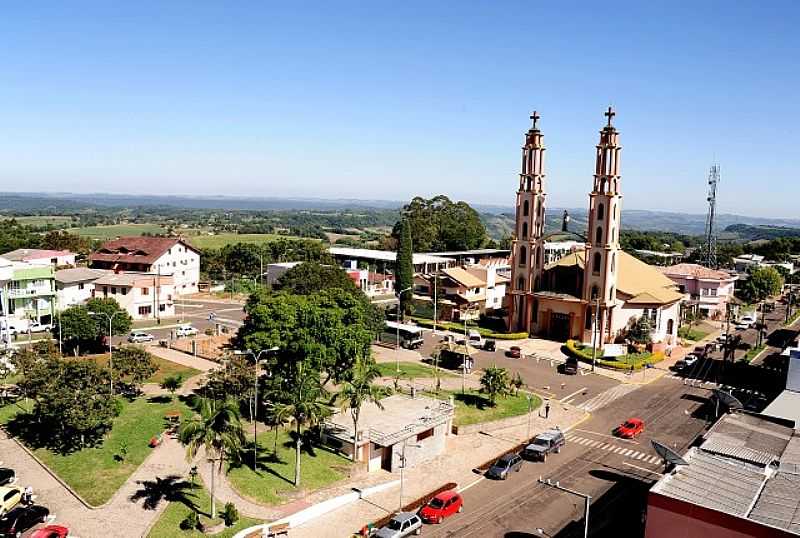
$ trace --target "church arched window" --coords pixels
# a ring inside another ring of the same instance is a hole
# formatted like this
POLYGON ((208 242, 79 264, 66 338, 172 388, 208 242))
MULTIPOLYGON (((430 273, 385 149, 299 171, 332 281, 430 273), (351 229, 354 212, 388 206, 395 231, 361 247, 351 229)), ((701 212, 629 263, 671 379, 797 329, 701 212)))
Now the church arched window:
POLYGON ((523 204, 523 216, 528 216, 529 214, 529 204, 528 200, 525 200, 523 204))
POLYGON ((614 297, 614 293, 615 291, 613 286, 611 286, 611 288, 609 290, 609 301, 613 301, 614 297))
POLYGON ((528 237, 528 224, 527 222, 523 222, 522 229, 522 239, 527 239, 528 237))
POLYGON ((536 324, 538 317, 538 299, 534 299, 532 306, 531 315, 531 321, 536 324))
POLYGON ((520 245, 519 255, 519 259, 518 264, 521 268, 522 267, 526 266, 527 252, 527 248, 523 245, 521 247, 520 245))
POLYGON ((615 267, 615 253, 612 253, 611 263, 610 268, 612 274, 614 273, 615 267))
POLYGON ((596 253, 594 254, 592 270, 594 274, 598 274, 600 273, 601 265, 601 255, 600 253, 596 253))
POLYGON ((592 308, 591 306, 587 306, 586 310, 585 319, 585 329, 590 330, 592 327, 592 308))
POLYGON ((598 206, 597 215, 597 219, 600 220, 604 219, 604 205, 605 204, 601 203, 598 206))
POLYGON ((602 227, 598 226, 596 230, 595 242, 598 244, 602 243, 602 227))
POLYGON ((539 266, 540 262, 540 247, 536 247, 536 249, 534 259, 534 266, 537 267, 539 266))
POLYGON ((519 290, 523 290, 524 288, 524 279, 523 277, 519 277, 517 283, 517 289, 519 290))

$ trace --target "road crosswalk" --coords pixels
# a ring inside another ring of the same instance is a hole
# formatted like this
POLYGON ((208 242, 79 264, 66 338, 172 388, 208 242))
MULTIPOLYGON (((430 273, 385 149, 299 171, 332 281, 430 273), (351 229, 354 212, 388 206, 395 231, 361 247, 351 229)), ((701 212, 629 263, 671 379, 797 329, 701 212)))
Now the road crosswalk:
MULTIPOLYGON (((588 412, 592 412, 605 406, 619 398, 639 388, 639 385, 627 384, 619 384, 603 392, 576 406, 577 408, 582 409, 588 412)), ((572 399, 568 399, 563 403, 571 403, 572 399)))
POLYGON ((604 441, 581 436, 573 433, 568 433, 565 437, 568 443, 572 443, 592 449, 603 450, 614 453, 641 463, 652 464, 660 464, 662 461, 659 456, 604 441))

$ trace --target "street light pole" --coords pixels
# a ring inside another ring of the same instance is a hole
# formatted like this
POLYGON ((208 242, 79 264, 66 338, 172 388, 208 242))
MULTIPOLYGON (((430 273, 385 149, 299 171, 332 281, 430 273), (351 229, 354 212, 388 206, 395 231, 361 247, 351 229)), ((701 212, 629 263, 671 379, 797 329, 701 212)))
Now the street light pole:
MULTIPOLYGON (((118 310, 109 316, 106 312, 89 312, 90 315, 97 317, 101 316, 105 316, 108 320, 108 327, 109 325, 108 334, 109 361, 110 375, 110 389, 112 398, 114 394, 113 383, 113 365, 112 342, 112 320, 120 311, 118 310)), ((60 328, 60 322, 59 325, 60 328)))
POLYGON ((412 287, 409 287, 397 292, 398 303, 397 306, 396 333, 396 371, 399 375, 400 370, 399 363, 400 333, 401 307, 401 298, 402 294, 412 289, 412 287))
POLYGON ((528 408, 528 416, 527 435, 527 439, 531 439, 531 427, 532 405, 532 396, 531 394, 527 394, 528 408))
POLYGON ((257 450, 258 446, 257 435, 257 419, 258 397, 258 369, 261 359, 261 354, 278 351, 279 347, 275 346, 255 353, 250 350, 242 351, 234 351, 235 354, 244 355, 248 354, 252 356, 254 360, 254 387, 253 420, 254 435, 253 456, 254 472, 257 472, 257 450))

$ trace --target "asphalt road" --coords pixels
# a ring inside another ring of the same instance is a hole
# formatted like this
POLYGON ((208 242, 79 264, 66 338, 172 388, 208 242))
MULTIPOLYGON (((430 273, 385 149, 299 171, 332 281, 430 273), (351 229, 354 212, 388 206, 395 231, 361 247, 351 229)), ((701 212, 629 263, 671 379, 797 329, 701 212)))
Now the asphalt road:
POLYGON ((663 468, 649 443, 653 438, 683 451, 707 426, 706 415, 711 408, 708 389, 685 385, 678 379, 663 378, 653 383, 639 388, 613 401, 597 411, 586 421, 567 434, 567 444, 560 454, 551 456, 543 463, 526 462, 520 472, 503 481, 482 480, 463 492, 465 511, 436 526, 426 526, 425 536, 506 537, 561 536, 582 535, 583 499, 538 484, 537 479, 542 477, 557 481, 563 486, 592 495, 594 506, 618 506, 619 502, 608 502, 638 492, 634 497, 639 503, 624 502, 630 512, 622 518, 608 516, 615 513, 613 509, 596 510, 590 521, 593 536, 605 536, 607 532, 619 536, 637 536, 642 519, 643 495, 663 468), (646 422, 646 431, 635 441, 617 439, 611 435, 611 430, 630 416, 637 416, 646 422), (633 527, 617 528, 620 520, 630 522, 633 527), (537 534, 536 528, 542 528, 547 534, 537 534))

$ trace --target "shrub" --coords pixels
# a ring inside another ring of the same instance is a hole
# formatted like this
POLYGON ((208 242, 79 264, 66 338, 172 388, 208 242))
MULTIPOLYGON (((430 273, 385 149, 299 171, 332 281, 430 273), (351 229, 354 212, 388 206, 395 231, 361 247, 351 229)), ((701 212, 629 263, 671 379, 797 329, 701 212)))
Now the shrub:
MULTIPOLYGON (((648 352, 629 354, 613 359, 604 359, 602 349, 598 349, 596 355, 596 364, 603 367, 615 369, 628 370, 633 366, 634 370, 638 370, 644 367, 648 364, 654 364, 664 359, 664 354, 661 352, 652 353, 648 352)), ((573 340, 568 340, 565 345, 566 352, 582 361, 591 363, 592 348, 581 344, 573 340)))
POLYGON ((230 502, 225 504, 224 509, 221 515, 224 522, 227 527, 233 526, 239 519, 238 511, 234 504, 230 502))
POLYGON ((200 525, 199 517, 196 511, 192 510, 181 522, 179 526, 183 530, 191 530, 198 529, 200 525))
POLYGON ((528 338, 529 334, 526 332, 521 332, 517 333, 489 333, 488 338, 500 340, 516 340, 528 338))

